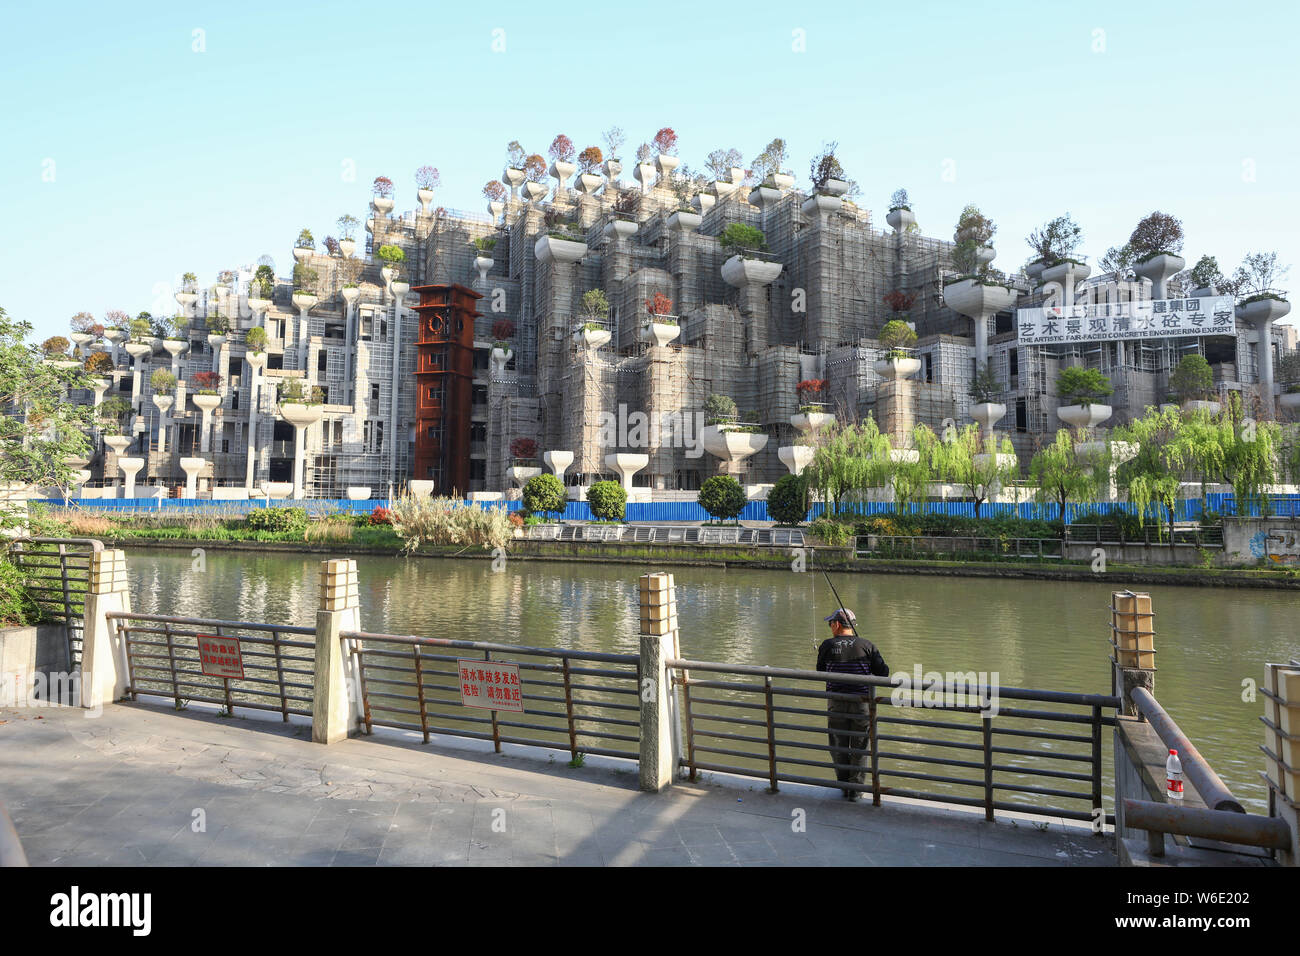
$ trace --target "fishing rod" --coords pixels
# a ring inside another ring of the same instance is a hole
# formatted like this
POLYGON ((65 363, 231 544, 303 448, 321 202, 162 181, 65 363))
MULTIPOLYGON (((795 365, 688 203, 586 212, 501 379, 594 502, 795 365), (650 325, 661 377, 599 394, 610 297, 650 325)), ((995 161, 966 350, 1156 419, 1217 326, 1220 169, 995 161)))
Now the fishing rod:
MULTIPOLYGON (((837 609, 843 609, 847 610, 825 568, 818 566, 818 570, 822 572, 831 590, 837 605, 837 609)), ((855 624, 845 622, 854 637, 858 637, 855 624)), ((817 643, 815 639, 813 643, 817 643)))

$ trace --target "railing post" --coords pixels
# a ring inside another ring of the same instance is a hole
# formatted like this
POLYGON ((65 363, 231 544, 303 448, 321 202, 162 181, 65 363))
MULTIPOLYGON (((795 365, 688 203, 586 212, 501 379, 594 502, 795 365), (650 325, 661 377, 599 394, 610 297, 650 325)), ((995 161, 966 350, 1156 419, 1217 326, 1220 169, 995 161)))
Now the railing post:
POLYGON ((994 822, 994 804, 992 736, 992 718, 985 715, 982 719, 982 735, 983 755, 985 815, 987 822, 994 822))
POLYGON ((1265 663, 1264 715, 1261 719, 1265 725, 1265 772, 1270 790, 1269 814, 1285 821, 1290 829, 1291 843, 1289 849, 1279 850, 1278 861, 1285 866, 1300 867, 1300 768, 1300 743, 1292 739, 1300 728, 1300 661, 1292 659, 1289 664, 1265 663))
POLYGON ((1113 675, 1112 693, 1121 699, 1121 713, 1125 716, 1139 716, 1139 710, 1131 700, 1130 693, 1134 687, 1143 687, 1154 695, 1154 620, 1150 594, 1127 591, 1113 591, 1111 609, 1111 635, 1113 675))
POLYGON ((673 692, 665 662, 676 654, 677 621, 673 575, 655 572, 639 577, 641 683, 639 689, 640 725, 640 750, 639 773, 641 790, 657 792, 673 782, 677 751, 671 707, 673 692))
POLYGON ((114 622, 106 616, 111 613, 130 612, 130 602, 127 586, 125 554, 120 548, 91 552, 88 588, 84 604, 84 622, 81 664, 81 706, 91 710, 120 699, 127 693, 128 671, 124 642, 120 639, 114 622))
POLYGON ((359 598, 356 562, 350 559, 333 559, 322 562, 320 584, 320 605, 317 613, 312 712, 312 738, 314 742, 329 744, 345 739, 353 725, 355 711, 350 705, 349 662, 341 632, 359 630, 359 598))

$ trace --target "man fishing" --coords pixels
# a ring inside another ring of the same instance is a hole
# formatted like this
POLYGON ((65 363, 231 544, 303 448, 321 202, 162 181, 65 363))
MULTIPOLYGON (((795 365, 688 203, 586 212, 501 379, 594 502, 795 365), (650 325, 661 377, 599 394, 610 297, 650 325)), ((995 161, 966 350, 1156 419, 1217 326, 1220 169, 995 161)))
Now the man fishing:
MULTIPOLYGON (((832 698, 828 700, 828 732, 832 762, 838 765, 851 765, 853 769, 837 765, 836 772, 838 781, 864 784, 868 768, 869 719, 868 686, 827 681, 826 689, 829 693, 852 694, 853 698, 832 698), (849 753, 850 749, 863 753, 849 753)), ((855 627, 856 617, 851 610, 841 607, 826 619, 833 635, 819 646, 816 667, 818 671, 880 676, 889 676, 889 670, 879 651, 872 643, 857 635, 855 627)), ((857 801, 863 796, 860 790, 846 789, 842 792, 846 800, 857 801)))

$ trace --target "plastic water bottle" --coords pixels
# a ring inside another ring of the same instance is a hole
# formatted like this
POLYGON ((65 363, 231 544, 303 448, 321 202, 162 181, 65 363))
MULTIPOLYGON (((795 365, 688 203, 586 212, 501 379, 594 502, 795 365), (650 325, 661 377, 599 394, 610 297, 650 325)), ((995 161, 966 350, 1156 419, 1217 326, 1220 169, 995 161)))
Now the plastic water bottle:
POLYGON ((1176 750, 1170 749, 1166 765, 1167 787, 1167 799, 1182 801, 1184 794, 1183 776, 1181 764, 1176 750))

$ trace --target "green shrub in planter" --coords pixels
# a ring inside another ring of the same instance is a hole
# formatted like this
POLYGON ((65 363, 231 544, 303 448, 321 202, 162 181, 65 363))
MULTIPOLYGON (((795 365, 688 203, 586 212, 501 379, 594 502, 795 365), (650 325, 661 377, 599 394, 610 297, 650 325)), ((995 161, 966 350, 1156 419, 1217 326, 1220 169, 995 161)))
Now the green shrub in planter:
POLYGON ((530 478, 523 488, 522 497, 523 507, 530 513, 561 513, 566 509, 567 497, 563 484, 555 474, 541 474, 530 478))
POLYGON ((743 488, 735 478, 727 475, 716 475, 706 480, 701 487, 698 497, 699 504, 713 517, 720 520, 730 520, 738 517, 748 502, 743 488))
POLYGON ((306 532, 308 525, 308 516, 305 508, 298 507, 254 509, 250 511, 245 520, 246 526, 252 530, 291 534, 301 534, 306 532))
POLYGON ((627 497, 627 492, 620 483, 612 481, 597 481, 587 491, 587 500, 593 516, 599 520, 614 521, 624 521, 627 497))
POLYGON ((809 506, 807 479, 801 475, 787 474, 779 479, 768 494, 767 507, 769 516, 779 524, 788 525, 796 525, 802 523, 806 518, 809 506))

